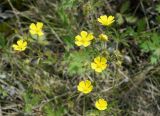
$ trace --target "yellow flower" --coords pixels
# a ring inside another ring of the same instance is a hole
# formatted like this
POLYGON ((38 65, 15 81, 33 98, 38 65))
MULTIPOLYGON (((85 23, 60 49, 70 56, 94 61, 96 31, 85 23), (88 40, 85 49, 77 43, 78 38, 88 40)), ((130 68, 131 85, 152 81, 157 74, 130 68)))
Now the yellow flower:
POLYGON ((106 110, 108 105, 107 101, 102 98, 100 99, 98 99, 95 103, 95 107, 99 110, 106 110))
POLYGON ((99 36, 100 40, 107 41, 108 41, 108 36, 104 34, 100 34, 99 36))
POLYGON ((21 39, 17 41, 17 44, 13 44, 12 46, 14 50, 19 51, 24 51, 25 50, 27 46, 27 42, 22 40, 23 39, 21 39))
POLYGON ((32 35, 34 35, 43 36, 44 34, 42 30, 43 26, 43 23, 42 22, 38 22, 35 24, 33 23, 29 26, 30 30, 29 30, 32 35))
POLYGON ((92 91, 93 87, 90 81, 88 80, 84 80, 86 81, 81 81, 77 87, 78 91, 79 91, 85 94, 90 93, 92 91))
POLYGON ((108 17, 105 15, 102 16, 101 15, 99 19, 98 17, 98 23, 99 21, 102 25, 107 26, 111 25, 115 20, 114 21, 114 16, 108 16, 108 17))
POLYGON ((88 33, 85 31, 81 31, 80 35, 77 35, 75 38, 75 44, 78 46, 82 46, 86 47, 90 45, 91 43, 91 41, 94 37, 92 33, 88 33))
POLYGON ((103 57, 97 56, 99 57, 94 58, 94 62, 91 63, 91 68, 95 70, 95 71, 100 73, 101 72, 105 69, 106 69, 107 66, 106 62, 108 61, 103 57))

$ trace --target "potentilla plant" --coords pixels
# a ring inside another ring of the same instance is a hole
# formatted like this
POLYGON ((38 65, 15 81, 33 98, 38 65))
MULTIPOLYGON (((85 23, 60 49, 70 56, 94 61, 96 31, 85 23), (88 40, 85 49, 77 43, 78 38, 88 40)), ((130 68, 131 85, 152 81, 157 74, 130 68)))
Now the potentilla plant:
MULTIPOLYGON (((83 30, 76 36, 75 37, 75 45, 80 49, 76 52, 70 53, 71 58, 70 61, 76 63, 73 65, 79 65, 78 70, 80 70, 84 79, 80 81, 78 85, 77 86, 77 91, 78 91, 85 96, 85 95, 90 94, 94 91, 94 81, 94 77, 88 78, 84 78, 89 76, 84 75, 90 75, 91 73, 95 73, 100 78, 101 74, 109 74, 112 76, 113 69, 117 70, 117 68, 121 66, 122 62, 122 56, 117 47, 115 48, 117 49, 112 48, 111 44, 107 44, 112 42, 111 41, 110 36, 106 34, 110 32, 105 33, 105 31, 101 33, 98 34, 98 36, 90 32, 90 31, 83 30), (87 56, 86 54, 87 51, 87 56), (82 70, 80 69, 83 68, 82 70), (92 70, 90 71, 87 70, 92 70)), ((37 24, 31 23, 29 27, 29 32, 33 40, 38 40, 38 42, 41 42, 44 35, 43 28, 43 23, 39 22, 35 23, 37 24)), ((20 52, 22 52, 26 50, 29 45, 30 47, 30 41, 27 39, 22 39, 24 38, 17 40, 16 44, 13 44, 12 47, 15 51, 20 52)), ((107 27, 105 28, 110 28, 110 27, 115 21, 115 20, 114 16, 110 16, 102 15, 104 16, 100 16, 97 20, 97 24, 99 22, 101 25, 107 27)), ((100 97, 95 99, 95 108, 96 108, 101 111, 102 110, 106 110, 108 106, 109 103, 107 101, 104 97, 100 97)), ((75 68, 71 69, 70 71, 74 70, 75 68)))
MULTIPOLYGON (((79 47, 80 48, 78 52, 80 53, 83 52, 87 52, 89 48, 90 49, 93 49, 89 53, 91 59, 90 59, 89 63, 84 63, 83 67, 86 67, 86 70, 89 66, 92 73, 96 72, 94 73, 97 75, 99 75, 98 78, 102 78, 99 76, 103 73, 107 73, 112 75, 112 71, 114 70, 109 68, 114 67, 115 70, 117 70, 117 68, 121 66, 122 62, 122 56, 118 49, 119 48, 112 48, 114 47, 109 45, 112 45, 110 40, 111 36, 106 34, 109 33, 110 33, 108 28, 112 27, 111 26, 115 21, 115 17, 113 16, 102 15, 104 16, 100 16, 97 20, 97 23, 100 23, 101 25, 106 27, 107 33, 104 32, 98 34, 98 37, 89 31, 87 30, 83 30, 76 36, 75 37, 75 45, 79 47)), ((94 92, 94 86, 92 83, 94 77, 92 77, 88 79, 85 78, 78 83, 77 89, 80 93, 85 95, 88 94, 92 93, 93 90, 94 92)), ((95 101, 95 108, 96 108, 101 111, 102 110, 106 110, 108 106, 108 104, 107 100, 101 97, 95 99, 98 99, 96 100, 95 101)), ((86 74, 87 75, 91 73, 86 72, 88 71, 84 71, 85 74, 83 74, 84 77, 88 77, 84 75, 86 74)))

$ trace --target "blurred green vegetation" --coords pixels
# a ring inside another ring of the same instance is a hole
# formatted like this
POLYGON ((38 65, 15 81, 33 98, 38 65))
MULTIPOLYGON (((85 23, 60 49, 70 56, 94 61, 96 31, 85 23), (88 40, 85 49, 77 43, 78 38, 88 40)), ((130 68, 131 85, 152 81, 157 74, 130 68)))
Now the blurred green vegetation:
POLYGON ((160 75, 159 71, 160 51, 160 37, 159 33, 160 27, 160 1, 156 0, 107 0, 87 0, 89 1, 81 0, 10 0, 0 0, 0 13, 4 15, 0 15, 0 69, 0 115, 9 116, 15 115, 40 116, 111 116, 143 116, 159 116, 160 92, 160 75), (81 30, 92 31, 96 37, 100 33, 106 33, 109 37, 108 45, 110 48, 108 49, 102 44, 96 41, 99 44, 104 48, 101 53, 107 56, 115 50, 116 53, 111 54, 115 60, 110 57, 109 61, 110 69, 102 74, 97 74, 91 71, 89 64, 102 48, 95 46, 84 49, 76 47, 74 43, 74 38, 81 30), (35 41, 29 40, 30 45, 26 51, 21 53, 17 53, 12 50, 11 46, 15 41, 21 37, 23 37, 31 39, 28 33, 28 28, 31 23, 38 21, 43 22, 45 35, 44 40, 38 43, 35 41), (77 92, 76 87, 79 81, 88 78, 94 81, 94 90, 92 94, 84 96, 77 92), (113 15, 116 17, 116 22, 112 27, 105 29, 95 20, 102 14, 113 15), (107 99, 109 103, 108 110, 100 112, 94 106, 94 102, 98 97, 103 97, 107 99), (151 70, 147 70, 145 69, 152 66, 151 70), (122 61, 122 65, 120 66, 118 61, 122 61), (110 64, 113 63, 117 64, 116 66, 110 64))

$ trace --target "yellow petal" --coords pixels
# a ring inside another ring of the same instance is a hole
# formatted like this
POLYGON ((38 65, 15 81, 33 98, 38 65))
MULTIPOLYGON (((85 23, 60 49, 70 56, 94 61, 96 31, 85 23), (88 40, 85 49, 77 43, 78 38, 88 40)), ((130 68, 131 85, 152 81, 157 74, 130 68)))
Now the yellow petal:
POLYGON ((103 23, 103 21, 99 18, 98 17, 98 22, 103 23))
POLYGON ((36 25, 33 23, 31 23, 30 28, 32 30, 36 30, 36 25))
POLYGON ((36 26, 38 27, 36 28, 41 30, 43 27, 43 23, 41 22, 37 22, 36 26))
POLYGON ((37 32, 33 30, 29 30, 32 35, 35 35, 36 33, 37 32))
POLYGON ((102 106, 107 106, 107 102, 103 99, 100 99, 99 102, 100 102, 102 106))
POLYGON ((40 30, 37 34, 39 35, 37 36, 43 36, 45 34, 41 31, 40 30))
POLYGON ((108 64, 103 64, 101 67, 102 70, 106 69, 107 65, 108 64))
POLYGON ((21 39, 17 41, 17 45, 21 46, 23 44, 23 40, 21 39))
POLYGON ((79 41, 75 41, 75 43, 77 46, 81 46, 82 44, 83 43, 79 41))
POLYGON ((19 50, 19 46, 18 46, 15 44, 12 45, 12 46, 14 50, 19 50))
POLYGON ((92 91, 93 90, 93 86, 91 84, 88 89, 88 93, 92 91))
POLYGON ((100 16, 101 20, 104 22, 109 18, 105 15, 102 16, 100 16))
POLYGON ((101 59, 99 55, 98 58, 97 56, 94 60, 95 63, 99 63, 101 59))
POLYGON ((81 33, 80 33, 82 37, 85 37, 89 34, 85 31, 81 31, 81 33))
POLYGON ((108 19, 109 22, 114 21, 114 16, 109 16, 108 19))
POLYGON ((23 46, 27 46, 27 42, 25 40, 23 43, 23 46))
POLYGON ((101 63, 104 64, 107 62, 106 58, 105 57, 101 57, 101 63))
POLYGON ((96 108, 99 108, 99 104, 97 100, 95 103, 96 108))
POLYGON ((83 91, 83 87, 79 86, 77 86, 77 90, 81 92, 83 91))
POLYGON ((89 33, 87 37, 87 40, 92 40, 94 37, 92 33, 89 33))
POLYGON ((90 86, 91 85, 91 81, 87 80, 86 79, 85 84, 86 86, 90 86))
POLYGON ((91 68, 94 69, 97 67, 95 63, 91 63, 91 68))
POLYGON ((79 84, 80 87, 85 87, 85 81, 81 81, 79 84))
POLYGON ((22 46, 21 51, 23 51, 27 48, 25 47, 23 47, 22 46))
POLYGON ((82 39, 80 35, 77 35, 75 38, 76 41, 80 41, 82 39))
POLYGON ((107 41, 108 40, 108 36, 104 34, 100 34, 99 37, 102 41, 103 40, 107 41))
POLYGON ((99 73, 103 71, 102 70, 101 68, 95 68, 95 71, 99 73))
POLYGON ((91 42, 89 41, 87 41, 83 43, 84 48, 85 47, 89 46, 91 42))

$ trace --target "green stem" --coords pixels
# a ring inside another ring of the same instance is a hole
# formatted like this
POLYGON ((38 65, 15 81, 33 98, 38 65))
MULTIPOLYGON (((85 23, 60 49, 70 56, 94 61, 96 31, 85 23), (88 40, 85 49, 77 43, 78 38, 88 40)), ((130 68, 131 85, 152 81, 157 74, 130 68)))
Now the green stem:
POLYGON ((84 95, 83 102, 83 116, 85 116, 85 97, 84 95))

